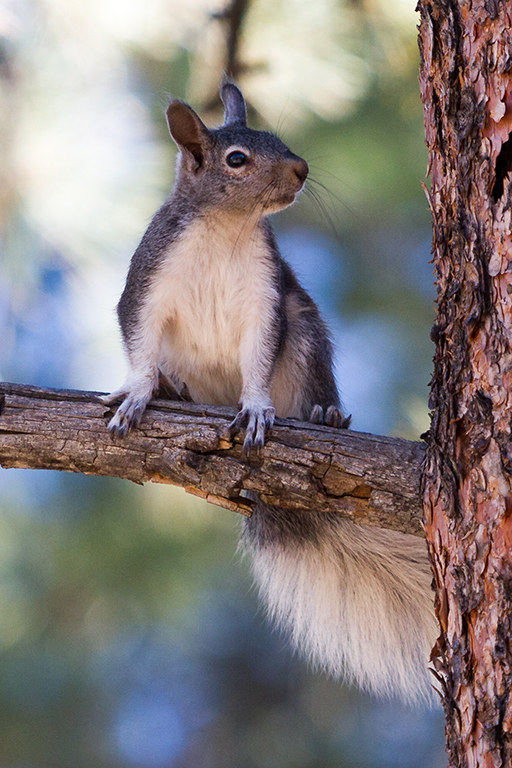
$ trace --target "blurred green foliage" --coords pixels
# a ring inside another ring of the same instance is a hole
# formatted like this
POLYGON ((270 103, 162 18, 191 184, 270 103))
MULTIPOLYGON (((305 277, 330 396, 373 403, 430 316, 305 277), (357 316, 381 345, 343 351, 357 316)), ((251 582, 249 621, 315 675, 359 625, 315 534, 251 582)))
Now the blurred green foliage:
MULTIPOLYGON (((269 628, 253 592, 247 564, 236 552, 238 519, 169 487, 138 487, 111 479, 0 469, 0 768, 386 768, 436 768, 443 765, 441 713, 405 710, 394 702, 377 702, 325 678, 291 655, 284 640, 269 628)), ((93 3, 60 0, 7 0, 0 7, 0 271, 1 377, 41 385, 107 390, 119 387, 124 371, 114 311, 131 253, 147 222, 171 186, 174 151, 162 115, 168 92, 191 101, 200 112, 213 101, 222 66, 223 37, 211 15, 222 2, 159 0, 93 3)), ((252 124, 275 131, 311 164, 311 194, 274 220, 281 246, 329 318, 339 353, 337 369, 343 395, 356 427, 417 438, 428 424, 426 398, 432 350, 427 336, 433 316, 434 291, 429 261, 430 221, 421 184, 426 168, 412 8, 398 0, 324 0, 315 4, 301 0, 251 0, 239 51, 248 68, 240 80, 250 103, 252 124)), ((213 108, 204 118, 213 123, 221 118, 213 108)))

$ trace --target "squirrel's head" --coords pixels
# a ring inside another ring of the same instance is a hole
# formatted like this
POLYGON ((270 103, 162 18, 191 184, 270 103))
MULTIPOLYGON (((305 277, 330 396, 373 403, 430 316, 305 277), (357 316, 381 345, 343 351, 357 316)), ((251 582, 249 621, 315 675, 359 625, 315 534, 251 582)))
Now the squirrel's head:
POLYGON ((172 101, 167 110, 167 119, 170 132, 180 151, 177 185, 196 198, 197 202, 203 207, 238 215, 251 215, 262 216, 281 210, 294 202, 298 193, 303 187, 309 170, 306 161, 296 155, 279 139, 270 132, 252 130, 246 126, 246 106, 242 93, 234 83, 227 81, 221 86, 221 96, 225 109, 224 126, 216 129, 208 129, 190 106, 182 101, 172 101))

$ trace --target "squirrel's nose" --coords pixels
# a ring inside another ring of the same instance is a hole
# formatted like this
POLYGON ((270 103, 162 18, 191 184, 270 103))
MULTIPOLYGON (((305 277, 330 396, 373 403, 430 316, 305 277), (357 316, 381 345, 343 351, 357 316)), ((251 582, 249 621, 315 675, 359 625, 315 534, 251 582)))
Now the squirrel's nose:
POLYGON ((305 160, 301 159, 297 159, 294 163, 293 168, 295 174, 301 183, 304 184, 309 172, 309 168, 308 164, 305 160))

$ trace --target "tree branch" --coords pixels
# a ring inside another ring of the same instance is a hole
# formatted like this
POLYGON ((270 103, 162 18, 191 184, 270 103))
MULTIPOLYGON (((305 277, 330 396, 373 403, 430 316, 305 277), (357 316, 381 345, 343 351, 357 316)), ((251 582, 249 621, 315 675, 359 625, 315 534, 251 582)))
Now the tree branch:
POLYGON ((239 52, 241 35, 243 23, 249 7, 250 0, 233 0, 221 11, 213 14, 213 18, 225 22, 226 26, 226 52, 225 71, 230 77, 237 78, 240 74, 246 68, 239 58, 239 52))
POLYGON ((213 503, 249 515, 254 503, 242 494, 249 491, 257 492, 265 502, 289 509, 317 509, 352 519, 356 522, 422 536, 419 478, 424 444, 302 423, 287 419, 278 419, 261 454, 244 455, 239 437, 232 441, 223 434, 235 411, 231 408, 158 400, 150 404, 139 427, 123 439, 111 439, 106 427, 112 410, 97 400, 98 393, 49 389, 0 383, 0 464, 5 467, 50 469, 120 477, 139 483, 149 481, 174 484, 213 503))

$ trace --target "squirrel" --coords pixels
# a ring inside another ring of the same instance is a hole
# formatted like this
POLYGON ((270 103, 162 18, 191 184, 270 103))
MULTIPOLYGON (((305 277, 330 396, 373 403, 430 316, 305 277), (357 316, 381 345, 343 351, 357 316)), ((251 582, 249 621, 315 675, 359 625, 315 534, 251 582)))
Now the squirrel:
MULTIPOLYGON (((118 315, 129 364, 129 375, 122 388, 102 399, 108 406, 122 400, 108 426, 112 435, 121 437, 138 425, 147 405, 164 380, 167 395, 211 404, 238 405, 239 411, 229 428, 232 435, 245 429, 244 451, 260 450, 276 415, 347 429, 350 419, 343 414, 333 372, 332 347, 327 328, 317 307, 280 254, 267 216, 292 204, 305 185, 309 165, 272 133, 247 128, 247 109, 241 90, 230 80, 223 81, 220 95, 225 108, 224 126, 209 130, 192 108, 181 100, 172 100, 167 110, 168 127, 179 150, 174 189, 152 220, 132 258, 124 290, 118 305, 118 315)), ((438 633, 433 607, 432 579, 425 544, 415 536, 362 526, 329 514, 284 510, 257 500, 253 515, 244 522, 242 548, 251 553, 254 577, 272 619, 287 632, 293 645, 324 670, 381 696, 398 696, 407 701, 434 701, 427 660, 438 633)))

